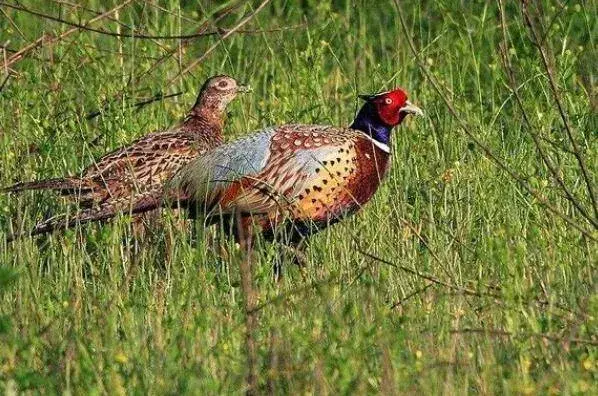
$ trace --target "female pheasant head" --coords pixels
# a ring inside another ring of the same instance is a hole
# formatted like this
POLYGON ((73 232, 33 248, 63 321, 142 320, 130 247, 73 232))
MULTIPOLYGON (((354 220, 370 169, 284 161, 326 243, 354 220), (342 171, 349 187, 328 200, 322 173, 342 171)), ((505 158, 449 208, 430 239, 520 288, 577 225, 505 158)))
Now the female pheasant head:
POLYGON ((406 92, 399 88, 394 90, 372 95, 359 95, 365 102, 356 117, 351 127, 362 131, 381 143, 388 144, 390 139, 390 133, 392 128, 400 124, 408 114, 423 115, 423 111, 418 107, 412 104, 408 99, 406 92))
POLYGON ((206 116, 207 118, 220 117, 229 103, 236 97, 238 93, 248 92, 250 88, 239 84, 234 78, 224 75, 219 75, 210 78, 203 84, 195 104, 190 114, 197 116, 206 116))

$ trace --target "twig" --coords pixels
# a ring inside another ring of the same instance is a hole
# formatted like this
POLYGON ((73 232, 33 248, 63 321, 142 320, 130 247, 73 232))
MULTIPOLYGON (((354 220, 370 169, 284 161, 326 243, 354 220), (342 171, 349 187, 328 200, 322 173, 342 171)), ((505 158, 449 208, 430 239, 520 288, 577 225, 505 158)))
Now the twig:
POLYGON ((1 93, 4 88, 8 80, 9 80, 10 74, 7 74, 4 79, 0 85, 0 91, 1 93))
MULTIPOLYGON (((165 95, 161 93, 159 93, 150 98, 140 101, 132 105, 131 107, 136 107, 139 109, 145 106, 154 102, 163 100, 165 99, 179 96, 183 94, 183 92, 178 92, 174 93, 165 95)), ((101 110, 96 110, 88 113, 83 117, 87 120, 90 120, 104 113, 106 109, 111 105, 106 103, 101 110)))
POLYGON ((443 262, 436 253, 430 246, 425 238, 421 234, 420 230, 416 229, 410 222, 404 219, 400 219, 407 228, 417 237, 421 244, 425 247, 432 257, 440 266, 440 267, 451 280, 454 281, 453 275, 446 267, 446 263, 443 262))
POLYGON ((567 200, 573 204, 584 218, 585 218, 596 228, 598 228, 598 220, 591 217, 575 196, 571 193, 548 156, 545 152, 539 140, 539 135, 535 132, 524 106, 516 83, 513 69, 506 50, 508 43, 507 39, 506 20, 504 12, 503 0, 498 0, 500 21, 503 39, 503 47, 500 53, 508 78, 510 88, 514 96, 522 114, 524 121, 528 128, 531 137, 542 160, 550 172, 565 194, 567 200))
POLYGON ((172 84, 175 80, 181 77, 197 66, 199 64, 226 39, 241 28, 244 25, 252 19, 268 4, 270 0, 264 0, 256 9, 245 17, 235 26, 231 29, 226 32, 219 40, 206 50, 199 58, 194 61, 183 70, 170 80, 167 84, 168 85, 172 84))
POLYGON ((162 93, 155 95, 155 96, 145 100, 135 103, 134 106, 138 108, 138 110, 145 106, 149 104, 169 98, 176 97, 181 95, 184 93, 179 91, 179 92, 174 93, 166 95, 160 94, 162 93))
POLYGON ((390 309, 394 309, 403 304, 410 299, 415 296, 424 293, 429 288, 436 285, 432 282, 427 283, 424 287, 417 289, 406 296, 404 298, 400 299, 391 305, 390 309))
POLYGON ((533 22, 528 10, 528 0, 523 0, 522 7, 523 15, 527 25, 532 35, 534 44, 540 53, 543 65, 547 73, 554 100, 566 130, 568 138, 572 147, 574 155, 579 165, 594 211, 595 218, 598 219, 598 206, 592 182, 584 160, 578 145, 574 136, 565 111, 560 98, 560 93, 555 80, 553 68, 549 62, 546 50, 533 22))
POLYGON ((414 269, 394 263, 376 256, 359 248, 355 249, 361 254, 371 259, 401 270, 429 281, 434 284, 443 286, 466 295, 470 295, 478 297, 483 297, 502 298, 499 294, 488 292, 480 292, 467 288, 454 285, 428 274, 422 273, 414 269))
MULTIPOLYGON (((316 289, 324 286, 336 284, 335 280, 340 276, 336 274, 328 277, 322 280, 312 282, 308 284, 293 289, 288 291, 279 293, 274 297, 254 307, 253 311, 259 311, 269 306, 280 303, 293 296, 316 289)), ((363 268, 360 268, 359 271, 363 271, 363 268)), ((341 284, 340 280, 337 284, 341 284)))
POLYGON ((547 143, 555 149, 569 154, 573 154, 573 151, 569 149, 562 144, 556 141, 551 139, 544 136, 540 136, 540 139, 546 142, 547 143))
POLYGON ((475 145, 479 147, 487 158, 493 162, 498 168, 504 171, 531 195, 543 206, 548 210, 556 215, 585 236, 590 239, 596 241, 598 238, 592 235, 591 232, 580 225, 573 219, 560 211, 548 202, 547 198, 542 195, 528 184, 522 177, 512 170, 469 130, 467 124, 458 116, 457 112, 452 103, 445 94, 434 77, 422 61, 420 53, 416 49, 406 24, 400 4, 400 0, 395 0, 400 22, 409 46, 414 56, 419 67, 424 75, 430 82, 441 98, 444 102, 450 114, 454 117, 461 129, 467 137, 471 139, 475 145))
MULTIPOLYGON (((75 32, 79 31, 80 27, 74 27, 55 37, 50 35, 44 34, 33 42, 27 45, 15 53, 5 62, 4 67, 8 67, 22 59, 26 54, 41 46, 45 43, 54 43, 61 40, 75 32)), ((126 0, 110 10, 103 13, 94 18, 90 19, 85 25, 88 25, 107 17, 113 13, 123 8, 135 0, 126 0)))

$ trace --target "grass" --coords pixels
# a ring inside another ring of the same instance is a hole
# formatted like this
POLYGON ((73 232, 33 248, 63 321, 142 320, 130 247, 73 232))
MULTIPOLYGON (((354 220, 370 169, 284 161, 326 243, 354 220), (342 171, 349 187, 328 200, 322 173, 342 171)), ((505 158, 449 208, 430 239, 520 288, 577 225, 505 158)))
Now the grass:
MULTIPOLYGON (((555 102, 546 72, 517 3, 505 5, 507 44, 505 48, 529 126, 513 94, 501 54, 503 39, 498 6, 495 2, 400 2, 407 28, 422 61, 458 114, 456 119, 412 55, 393 1, 273 1, 242 28, 246 32, 229 36, 193 70, 179 78, 177 74, 219 40, 214 35, 189 41, 117 37, 86 31, 75 32, 54 43, 50 39, 2 72, 11 74, 0 93, 0 184, 75 173, 104 153, 150 131, 169 127, 185 114, 204 79, 224 72, 252 85, 255 91, 232 104, 226 132, 230 139, 268 125, 293 122, 347 125, 359 105, 356 95, 401 86, 426 113, 426 118, 412 119, 393 133, 393 169, 372 202, 358 215, 314 237, 308 251, 310 262, 305 277, 289 265, 281 283, 272 282, 273 247, 264 244, 259 250, 255 279, 259 309, 257 330, 259 391, 276 393, 589 394, 598 392, 598 301, 596 277, 596 231, 567 198, 540 157, 531 133, 535 133, 578 203, 592 215, 590 199, 555 102), (460 123, 557 210, 588 231, 589 238, 551 212, 495 163, 460 128, 460 123), (184 93, 136 109, 132 104, 159 93, 184 93), (100 108, 103 114, 89 120, 85 116, 100 108)), ((134 239, 127 219, 57 235, 0 245, 0 390, 39 393, 240 393, 245 386, 244 314, 236 255, 223 260, 200 234, 196 239, 169 213, 164 213, 163 225, 141 240, 134 239)), ((553 70, 571 129, 595 184, 598 161, 595 70, 596 1, 582 2, 540 2, 540 19, 553 70)), ((178 35, 192 32, 230 2, 190 1, 132 2, 91 27, 127 34, 127 26, 149 35, 178 35)), ((30 227, 34 221, 68 206, 48 193, 30 193, 19 196, 0 195, 0 232, 30 227)), ((0 42, 15 51, 48 32, 61 33, 72 27, 0 5, 0 42)), ((26 7, 76 23, 94 18, 96 13, 57 2, 28 1, 26 7)), ((238 8, 217 23, 222 27, 233 26, 259 3, 238 8)), ((83 6, 103 13, 123 1, 86 0, 83 6)))

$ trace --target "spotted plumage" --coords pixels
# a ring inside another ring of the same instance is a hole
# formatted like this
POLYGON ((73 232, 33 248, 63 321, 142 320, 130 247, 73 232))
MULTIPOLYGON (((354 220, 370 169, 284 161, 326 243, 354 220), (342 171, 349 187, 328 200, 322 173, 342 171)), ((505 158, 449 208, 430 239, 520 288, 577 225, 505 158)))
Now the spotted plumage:
POLYGON ((421 114, 421 110, 409 103, 403 91, 396 90, 366 98, 366 102, 350 128, 313 125, 288 125, 268 129, 232 143, 223 145, 196 159, 182 169, 174 185, 191 205, 211 219, 224 218, 233 221, 240 216, 248 229, 249 222, 258 226, 268 237, 275 238, 277 230, 289 230, 290 234, 285 232, 288 241, 296 241, 359 210, 373 196, 390 165, 390 130, 397 125, 410 113, 421 114))
MULTIPOLYGON (((120 212, 140 213, 159 207, 164 198, 164 185, 177 171, 194 158, 223 143, 224 112, 227 104, 247 88, 237 84, 233 78, 226 76, 216 76, 207 80, 202 87, 195 104, 183 122, 175 128, 162 132, 151 133, 125 147, 120 148, 104 156, 84 170, 80 176, 19 183, 4 190, 10 192, 40 189, 56 190, 74 200, 82 209, 71 222, 84 222, 109 218, 120 212)), ((65 216, 59 216, 38 224, 32 233, 42 233, 67 224, 65 216)))

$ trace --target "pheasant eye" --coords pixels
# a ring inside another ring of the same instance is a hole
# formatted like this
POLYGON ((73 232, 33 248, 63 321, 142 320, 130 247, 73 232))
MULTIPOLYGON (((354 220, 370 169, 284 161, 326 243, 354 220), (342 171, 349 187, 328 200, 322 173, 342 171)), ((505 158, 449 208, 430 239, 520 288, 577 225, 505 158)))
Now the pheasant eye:
POLYGON ((219 82, 218 86, 222 88, 226 87, 229 84, 225 81, 220 81, 222 82, 219 82))
POLYGON ((389 105, 393 103, 391 102, 393 102, 391 98, 386 98, 385 100, 385 104, 389 105))

